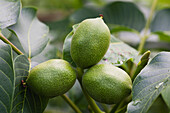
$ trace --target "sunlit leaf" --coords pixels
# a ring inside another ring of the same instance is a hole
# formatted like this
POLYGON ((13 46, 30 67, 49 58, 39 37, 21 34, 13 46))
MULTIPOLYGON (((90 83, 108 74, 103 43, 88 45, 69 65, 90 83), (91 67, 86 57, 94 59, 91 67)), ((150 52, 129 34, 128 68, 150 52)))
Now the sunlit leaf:
POLYGON ((19 41, 22 46, 24 50, 23 53, 27 53, 25 54, 30 58, 38 54, 46 47, 48 40, 48 39, 47 35, 49 30, 47 26, 39 21, 36 16, 36 9, 34 8, 23 8, 20 15, 18 22, 14 25, 10 27, 11 30, 16 33, 17 38, 18 36, 19 41))

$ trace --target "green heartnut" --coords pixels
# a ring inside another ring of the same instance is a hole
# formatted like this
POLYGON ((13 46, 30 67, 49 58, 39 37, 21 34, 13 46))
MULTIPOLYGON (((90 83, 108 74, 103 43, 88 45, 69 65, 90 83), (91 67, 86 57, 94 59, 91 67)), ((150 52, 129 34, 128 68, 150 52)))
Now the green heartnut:
POLYGON ((27 80, 26 82, 29 88, 37 94, 40 95, 45 96, 50 98, 53 97, 61 95, 65 93, 74 85, 76 78, 76 73, 75 71, 67 61, 60 59, 51 59, 36 66, 31 70, 27 80))
POLYGON ((110 33, 109 29, 105 23, 104 22, 102 18, 97 18, 93 19, 87 19, 83 21, 79 24, 77 28, 74 32, 73 37, 71 43, 71 56, 73 60, 77 65, 78 67, 83 68, 83 69, 88 68, 98 63, 103 57, 107 51, 110 43, 110 33))
POLYGON ((100 64, 92 67, 84 74, 82 81, 83 86, 89 95, 95 100, 102 103, 109 104, 114 104, 118 103, 123 99, 129 95, 130 95, 132 87, 132 83, 131 79, 127 73, 123 70, 110 64, 100 64))

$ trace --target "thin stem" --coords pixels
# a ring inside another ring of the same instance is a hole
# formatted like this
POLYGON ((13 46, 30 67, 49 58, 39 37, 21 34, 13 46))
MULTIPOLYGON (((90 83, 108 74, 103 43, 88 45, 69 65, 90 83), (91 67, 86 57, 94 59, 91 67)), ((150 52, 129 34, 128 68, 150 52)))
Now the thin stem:
MULTIPOLYGON (((10 45, 11 45, 12 49, 19 55, 24 55, 24 53, 22 52, 13 44, 0 32, 0 39, 4 42, 10 45)), ((30 63, 30 68, 29 69, 31 69, 31 59, 29 57, 28 60, 30 63)), ((30 71, 31 70, 29 70, 29 71, 30 71)))
POLYGON ((81 87, 84 94, 88 102, 92 109, 95 113, 105 113, 103 112, 102 112, 95 102, 87 93, 83 87, 81 83, 81 87))
POLYGON ((80 84, 82 90, 89 104, 94 112, 97 113, 105 113, 103 112, 102 112, 93 99, 91 98, 83 87, 82 85, 82 81, 83 69, 79 68, 77 68, 78 76, 78 80, 80 84))
POLYGON ((20 55, 25 55, 14 45, 4 36, 3 35, 0 31, 0 39, 4 42, 10 45, 11 45, 11 46, 16 53, 20 55))
POLYGON ((106 113, 109 113, 109 110, 106 104, 102 104, 101 102, 102 109, 103 108, 106 113))
POLYGON ((82 113, 78 107, 69 99, 70 98, 66 96, 68 95, 63 94, 65 95, 61 95, 61 96, 72 108, 76 113, 82 113))
MULTIPOLYGON (((142 37, 138 48, 139 54, 143 54, 142 53, 146 40, 148 39, 149 35, 147 34, 150 27, 151 21, 156 7, 158 0, 154 0, 150 11, 148 19, 145 26, 144 31, 143 37, 142 37)), ((133 64, 132 69, 130 73, 132 79, 133 78, 134 80, 134 77, 133 76, 136 70, 136 66, 137 65, 133 64)))
POLYGON ((112 108, 111 107, 110 113, 115 113, 115 112, 119 106, 120 103, 115 104, 112 108))
POLYGON ((156 7, 158 0, 154 0, 150 11, 149 17, 146 23, 144 30, 144 36, 143 36, 138 49, 139 50, 139 54, 141 54, 145 43, 147 39, 148 38, 147 33, 150 27, 151 21, 156 7))
POLYGON ((130 74, 131 80, 133 78, 134 80, 134 74, 137 68, 137 66, 134 62, 133 65, 131 69, 130 74))
POLYGON ((127 65, 125 63, 121 65, 122 68, 128 73, 129 73, 129 69, 127 65))
POLYGON ((130 94, 130 95, 120 102, 113 106, 110 112, 111 113, 119 113, 116 111, 120 111, 118 110, 122 109, 122 107, 123 107, 129 103, 132 99, 132 94, 130 94))
POLYGON ((82 81, 82 77, 84 73, 83 69, 82 69, 78 67, 77 68, 77 77, 79 81, 82 81))

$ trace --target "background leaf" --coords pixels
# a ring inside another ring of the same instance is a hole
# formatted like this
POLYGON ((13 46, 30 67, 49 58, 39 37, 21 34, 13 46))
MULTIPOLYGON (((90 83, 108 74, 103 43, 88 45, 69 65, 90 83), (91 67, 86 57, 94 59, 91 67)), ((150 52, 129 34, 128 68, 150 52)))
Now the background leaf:
POLYGON ((61 42, 62 41, 63 42, 67 34, 71 31, 71 27, 69 18, 65 18, 67 19, 64 19, 60 21, 50 22, 45 23, 49 26, 50 30, 49 35, 50 33, 53 37, 51 40, 52 43, 57 42, 58 44, 59 40, 61 42))
POLYGON ((7 27, 16 23, 19 16, 21 7, 21 3, 20 0, 0 0, 0 29, 3 29, 7 27))
POLYGON ((112 35, 111 36, 111 43, 109 48, 107 52, 100 63, 110 63, 117 66, 122 65, 122 64, 130 59, 134 59, 133 60, 137 59, 138 53, 138 51, 128 45, 121 41, 117 39, 112 35))
POLYGON ((141 71, 134 81, 132 91, 132 102, 129 103, 128 108, 128 113, 146 113, 152 104, 156 99, 164 88, 169 84, 170 84, 169 80, 170 78, 170 61, 169 56, 170 58, 170 52, 161 52, 153 58, 149 64, 141 71))
POLYGON ((20 15, 18 22, 14 25, 9 28, 14 31, 16 34, 18 38, 20 43, 22 46, 24 51, 22 52, 27 53, 24 55, 26 55, 30 58, 40 53, 46 46, 48 41, 48 37, 47 36, 49 30, 47 26, 39 21, 36 16, 36 9, 32 8, 23 8, 20 15))
POLYGON ((104 19, 108 25, 109 24, 120 25, 128 27, 134 29, 138 31, 140 31, 144 28, 145 24, 145 19, 143 14, 135 4, 131 2, 126 2, 116 1, 118 2, 114 2, 109 4, 104 7, 102 11, 103 11, 104 19))
POLYGON ((111 30, 110 29, 111 34, 114 33, 121 32, 122 31, 133 32, 139 34, 137 31, 131 28, 125 27, 127 26, 116 25, 110 24, 109 27, 111 30))
POLYGON ((101 14, 101 9, 93 7, 85 7, 81 9, 80 9, 74 13, 70 16, 70 21, 74 23, 75 24, 79 23, 88 18, 94 18, 99 17, 100 12, 101 14))
POLYGON ((160 40, 160 41, 169 42, 170 42, 170 35, 165 32, 161 32, 157 31, 159 32, 154 32, 154 34, 158 35, 160 40))
POLYGON ((157 12, 152 22, 151 26, 151 30, 152 32, 161 31, 170 31, 170 20, 169 22, 170 18, 170 8, 166 9, 164 9, 157 12))
POLYGON ((21 80, 26 80, 30 66, 29 68, 29 62, 26 56, 22 55, 18 56, 13 62, 12 48, 8 45, 4 45, 6 46, 1 46, 0 51, 0 95, 0 111, 4 113, 14 113, 19 112, 28 113, 32 113, 43 112, 47 104, 48 100, 47 98, 41 97, 35 94, 30 90, 26 87, 25 89, 21 83, 21 80))
POLYGON ((103 14, 104 18, 103 18, 105 21, 107 25, 109 25, 110 28, 114 30, 115 28, 117 32, 118 31, 123 31, 121 30, 133 31, 135 31, 131 29, 134 29, 138 31, 140 31, 144 28, 146 20, 143 14, 135 4, 131 2, 125 2, 115 1, 117 2, 112 2, 103 7, 99 8, 93 7, 94 8, 89 7, 85 7, 77 11, 71 15, 70 19, 74 24, 82 21, 85 19, 90 18, 94 18, 99 17, 99 14, 103 14), (127 27, 122 27, 125 26, 127 27))
MULTIPOLYGON (((170 8, 166 8, 166 9, 161 10, 157 12, 152 22, 151 26, 151 30, 154 34, 158 35, 158 36, 160 40, 161 41, 166 43, 169 43, 170 42, 170 20, 169 22, 170 18, 170 8)), ((161 46, 157 45, 157 47, 167 48, 168 47, 167 51, 168 50, 169 50, 170 47, 169 44, 168 45, 167 47, 162 47, 166 45, 167 44, 163 44, 163 46, 159 45, 161 46)))

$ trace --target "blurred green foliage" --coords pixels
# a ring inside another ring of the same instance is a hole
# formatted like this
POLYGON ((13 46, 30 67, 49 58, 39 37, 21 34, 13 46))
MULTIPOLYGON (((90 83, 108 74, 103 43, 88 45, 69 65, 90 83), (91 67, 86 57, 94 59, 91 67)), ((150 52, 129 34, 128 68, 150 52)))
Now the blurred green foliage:
POLYGON ((29 5, 33 6, 32 5, 39 8, 44 9, 50 10, 63 9, 69 10, 75 8, 73 9, 77 9, 81 7, 82 7, 83 3, 82 4, 82 0, 23 0, 22 3, 23 1, 23 6, 31 6, 29 5))

